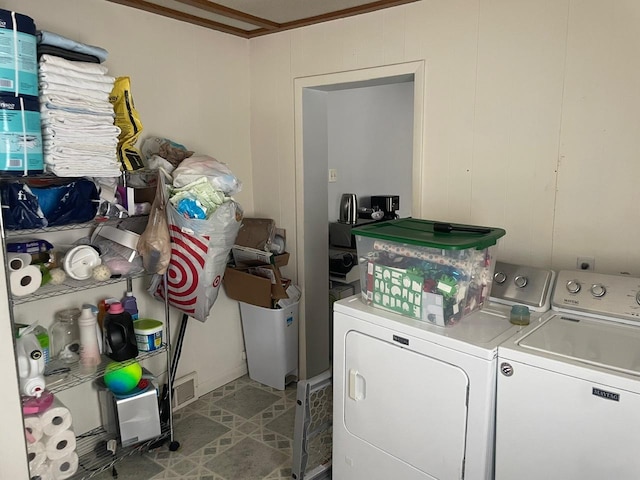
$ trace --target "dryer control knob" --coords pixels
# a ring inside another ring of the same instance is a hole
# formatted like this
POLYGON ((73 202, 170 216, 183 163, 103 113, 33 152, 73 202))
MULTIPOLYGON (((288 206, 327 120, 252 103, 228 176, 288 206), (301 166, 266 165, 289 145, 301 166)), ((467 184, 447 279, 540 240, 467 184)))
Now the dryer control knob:
POLYGON ((569 292, 574 294, 579 292, 581 288, 581 284, 576 280, 571 280, 566 283, 566 287, 569 292))
POLYGON ((593 296, 597 297, 601 297, 605 295, 606 291, 606 289, 604 285, 600 284, 593 284, 591 287, 591 292, 593 296))
POLYGON ((503 272, 496 272, 494 275, 494 281, 499 284, 503 284, 506 281, 507 277, 505 273, 503 272))
POLYGON ((516 276, 514 280, 515 285, 519 288, 524 288, 528 283, 528 278, 525 276, 524 276, 518 275, 520 276, 516 276))

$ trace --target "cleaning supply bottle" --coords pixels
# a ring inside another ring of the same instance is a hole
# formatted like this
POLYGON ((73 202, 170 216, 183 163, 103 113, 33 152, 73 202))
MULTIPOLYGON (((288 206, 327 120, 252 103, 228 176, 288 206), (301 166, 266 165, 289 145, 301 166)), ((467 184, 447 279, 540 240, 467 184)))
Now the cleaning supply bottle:
POLYGON ((104 320, 104 350, 105 354, 115 361, 120 362, 134 358, 138 355, 138 351, 133 323, 133 321, 130 314, 124 310, 123 305, 119 302, 115 302, 110 305, 104 320))
POLYGON ((82 372, 86 374, 90 374, 95 373, 97 367, 101 361, 100 350, 96 330, 97 318, 90 306, 83 306, 78 322, 80 333, 80 364, 82 372))
POLYGON ((137 304, 137 300, 132 291, 128 290, 125 294, 121 301, 124 310, 130 314, 133 320, 137 320, 139 318, 139 314, 137 304))
POLYGON ((50 339, 48 331, 46 328, 40 325, 36 325, 33 330, 33 332, 38 340, 42 349, 43 358, 46 366, 50 361, 50 339))

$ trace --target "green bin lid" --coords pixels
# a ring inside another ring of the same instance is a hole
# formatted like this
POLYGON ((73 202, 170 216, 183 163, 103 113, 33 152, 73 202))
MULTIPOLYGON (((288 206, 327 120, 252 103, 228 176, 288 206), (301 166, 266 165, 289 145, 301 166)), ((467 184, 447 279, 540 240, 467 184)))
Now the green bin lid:
POLYGON ((473 248, 480 250, 487 248, 496 244, 498 239, 507 233, 504 229, 498 228, 440 222, 422 219, 404 218, 393 220, 373 223, 353 228, 352 233, 357 236, 367 237, 400 243, 449 250, 461 250, 473 248))
POLYGON ((133 321, 134 329, 141 330, 149 330, 156 329, 162 327, 163 323, 161 321, 153 319, 144 318, 133 321))

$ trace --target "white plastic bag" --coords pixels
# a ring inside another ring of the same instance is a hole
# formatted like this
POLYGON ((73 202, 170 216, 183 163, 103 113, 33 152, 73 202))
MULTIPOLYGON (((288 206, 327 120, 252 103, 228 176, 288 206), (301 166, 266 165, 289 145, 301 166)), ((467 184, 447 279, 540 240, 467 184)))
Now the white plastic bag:
POLYGON ((230 196, 235 194, 240 191, 242 187, 242 183, 232 172, 227 165, 209 156, 193 156, 183 160, 176 169, 172 172, 173 180, 173 187, 178 188, 186 186, 198 180, 203 177, 206 177, 214 189, 222 191, 225 195, 230 196))

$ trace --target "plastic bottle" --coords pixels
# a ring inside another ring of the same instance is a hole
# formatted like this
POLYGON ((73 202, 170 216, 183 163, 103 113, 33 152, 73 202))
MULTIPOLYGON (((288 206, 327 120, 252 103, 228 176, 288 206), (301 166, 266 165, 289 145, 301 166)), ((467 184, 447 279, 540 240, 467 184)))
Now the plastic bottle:
POLYGON ((110 305, 104 320, 104 351, 107 356, 116 361, 120 362, 134 358, 138 355, 138 351, 132 318, 130 314, 126 312, 120 302, 115 302, 110 305))
POLYGON ((33 332, 38 340, 42 349, 43 356, 45 364, 49 363, 51 358, 50 345, 50 339, 48 330, 44 327, 40 325, 36 325, 33 330, 33 332))
POLYGON ((97 367, 101 362, 100 350, 96 330, 97 319, 90 306, 84 306, 78 320, 78 324, 80 332, 80 364, 83 373, 94 373, 97 367))
POLYGON ((55 317, 56 320, 51 329, 52 348, 51 359, 60 359, 66 363, 73 363, 79 360, 80 337, 77 322, 81 312, 79 308, 71 308, 56 312, 55 317))
POLYGON ((31 396, 40 397, 44 391, 46 385, 44 377, 44 370, 45 366, 40 345, 38 340, 32 332, 23 335, 16 340, 16 352, 18 360, 19 381, 21 393, 27 396, 31 396))
POLYGON ((137 320, 139 318, 139 314, 137 304, 137 300, 132 291, 127 291, 121 301, 124 309, 126 311, 130 314, 133 320, 137 320))

